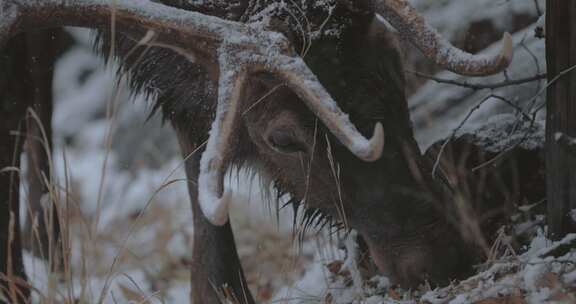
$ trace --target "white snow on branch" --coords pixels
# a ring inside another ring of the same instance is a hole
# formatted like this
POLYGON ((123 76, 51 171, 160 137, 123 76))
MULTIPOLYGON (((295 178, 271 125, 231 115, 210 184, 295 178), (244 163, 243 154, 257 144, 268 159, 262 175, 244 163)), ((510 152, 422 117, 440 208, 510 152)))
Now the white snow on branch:
MULTIPOLYGON (((423 152, 435 142, 448 136, 462 121, 475 106, 491 92, 487 90, 472 90, 450 84, 441 84, 433 81, 429 81, 409 99, 410 110, 415 129, 415 136, 423 152)), ((503 97, 515 104, 516 108, 500 100, 493 98, 485 102, 477 109, 470 116, 464 127, 468 132, 485 125, 486 121, 498 114, 508 113, 517 115, 518 109, 522 109, 526 114, 535 109, 544 102, 545 96, 534 96, 538 92, 539 82, 533 82, 515 86, 503 87, 492 91, 493 94, 503 97)), ((509 79, 516 79, 545 72, 545 48, 544 41, 533 36, 534 25, 514 34, 513 38, 516 45, 524 44, 516 52, 516 59, 506 72, 509 79)), ((467 78, 446 71, 436 74, 435 78, 446 79, 453 79, 457 81, 464 82, 467 78)), ((476 80, 478 84, 503 82, 507 79, 502 75, 495 75, 476 80)), ((542 110, 535 118, 539 123, 545 118, 542 110)), ((486 50, 492 52, 497 50, 499 44, 495 44, 486 50)))

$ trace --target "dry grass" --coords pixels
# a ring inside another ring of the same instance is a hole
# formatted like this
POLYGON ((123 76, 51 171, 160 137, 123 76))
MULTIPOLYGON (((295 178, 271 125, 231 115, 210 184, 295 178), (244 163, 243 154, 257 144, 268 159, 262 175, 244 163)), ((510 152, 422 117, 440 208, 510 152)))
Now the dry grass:
MULTIPOLYGON (((34 301, 40 303, 108 303, 112 298, 119 303, 130 301, 138 303, 170 303, 170 290, 177 286, 189 291, 190 277, 189 267, 192 242, 192 224, 188 201, 166 202, 155 196, 165 188, 183 180, 171 178, 177 167, 155 188, 151 197, 142 203, 142 207, 128 215, 100 224, 104 204, 100 203, 104 198, 105 183, 101 183, 97 211, 91 215, 82 211, 82 193, 84 187, 69 171, 71 165, 63 151, 64 179, 60 180, 55 176, 46 179, 49 190, 48 200, 55 203, 45 206, 58 206, 63 242, 59 244, 65 254, 64 258, 51 254, 43 260, 34 259, 31 278, 34 301), (191 248, 188 252, 174 252, 173 247, 191 248), (189 215, 189 221, 173 220, 182 217, 183 212, 189 215), (50 272, 54 265, 60 263, 58 272, 50 272)), ((278 289, 291 283, 303 273, 305 266, 312 258, 311 253, 301 254, 293 243, 290 232, 282 232, 272 221, 262 222, 262 218, 255 221, 245 205, 236 207, 234 223, 239 251, 250 287, 258 301, 268 301, 278 289)), ((40 235, 35 227, 35 236, 40 235)), ((51 238, 50 243, 56 244, 55 240, 51 238)), ((57 157, 50 155, 51 161, 57 157)))

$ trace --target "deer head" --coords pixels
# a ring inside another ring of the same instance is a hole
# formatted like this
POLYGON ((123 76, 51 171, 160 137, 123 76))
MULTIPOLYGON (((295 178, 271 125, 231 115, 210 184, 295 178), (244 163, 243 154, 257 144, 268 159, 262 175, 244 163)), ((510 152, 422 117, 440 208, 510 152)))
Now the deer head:
POLYGON ((383 17, 404 37, 440 66, 460 74, 477 76, 497 73, 506 68, 512 59, 511 37, 505 33, 502 51, 494 56, 468 54, 452 46, 427 24, 405 0, 335 1, 325 9, 315 6, 313 1, 303 1, 309 7, 296 18, 283 10, 265 23, 263 19, 276 1, 237 1, 212 5, 166 0, 162 4, 149 1, 117 0, 113 5, 104 0, 50 1, 0 0, 0 44, 13 34, 42 27, 65 26, 81 26, 121 32, 133 45, 169 49, 202 70, 203 82, 218 93, 207 93, 200 100, 213 118, 201 163, 198 183, 199 199, 205 217, 216 226, 228 222, 228 207, 231 195, 223 186, 224 172, 236 162, 253 163, 283 191, 290 193, 295 201, 304 203, 310 218, 328 218, 358 230, 365 239, 379 268, 398 282, 410 284, 429 277, 438 280, 446 279, 469 263, 469 259, 457 257, 468 249, 457 236, 455 246, 447 235, 458 234, 443 216, 432 196, 444 190, 423 174, 430 166, 421 156, 414 140, 403 90, 404 84, 401 61, 390 32, 378 18, 383 17), (430 262, 433 257, 441 254, 460 261, 451 265, 430 262), (306 26, 292 23, 307 19, 306 26), (388 138, 384 146, 384 131, 388 138))

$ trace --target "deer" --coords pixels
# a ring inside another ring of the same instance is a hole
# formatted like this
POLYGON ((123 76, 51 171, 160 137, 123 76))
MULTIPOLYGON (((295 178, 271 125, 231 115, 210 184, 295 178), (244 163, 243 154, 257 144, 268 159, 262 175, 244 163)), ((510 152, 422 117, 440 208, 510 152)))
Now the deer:
POLYGON ((175 129, 184 161, 193 216, 194 239, 191 268, 192 283, 191 298, 192 303, 219 303, 233 298, 237 303, 255 303, 246 283, 229 221, 229 206, 234 196, 224 185, 225 172, 235 166, 252 168, 282 193, 288 193, 295 208, 301 206, 310 222, 324 221, 358 231, 377 269, 394 283, 408 287, 427 281, 439 285, 469 273, 478 257, 476 245, 458 230, 458 218, 448 201, 451 191, 444 181, 429 174, 434 164, 420 152, 414 137, 404 91, 404 77, 397 36, 405 38, 441 67, 462 75, 479 76, 500 73, 512 62, 512 42, 509 33, 503 35, 501 52, 488 55, 469 54, 453 46, 428 24, 406 0, 365 0, 301 1, 297 17, 289 12, 297 5, 288 1, 254 0, 221 1, 129 0, 0 0, 0 48, 4 49, 3 70, 11 73, 0 80, 0 185, 0 279, 4 298, 13 303, 27 302, 31 294, 23 264, 19 225, 19 154, 23 148, 23 140, 10 134, 21 126, 32 98, 25 86, 35 82, 17 82, 29 76, 24 67, 17 64, 27 60, 20 50, 26 47, 26 36, 65 26, 93 28, 99 31, 99 49, 107 58, 118 58, 123 71, 130 74, 131 88, 155 97, 156 108, 175 129))

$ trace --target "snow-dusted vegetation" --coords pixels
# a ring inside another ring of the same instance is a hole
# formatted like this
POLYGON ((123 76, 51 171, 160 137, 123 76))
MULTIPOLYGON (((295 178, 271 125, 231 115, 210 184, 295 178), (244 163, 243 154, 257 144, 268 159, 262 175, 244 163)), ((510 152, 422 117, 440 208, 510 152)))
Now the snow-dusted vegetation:
MULTIPOLYGON (((193 243, 192 216, 184 166, 174 131, 158 112, 150 116, 154 97, 130 93, 127 74, 117 78, 118 62, 106 62, 93 51, 93 31, 67 27, 67 32, 74 41, 73 47, 58 59, 54 82, 55 95, 53 164, 58 201, 66 206, 65 223, 62 229, 71 256, 57 272, 51 272, 47 261, 27 252, 24 260, 36 303, 185 303, 189 301, 191 276, 189 268, 193 243)), ((231 192, 231 223, 249 287, 258 303, 317 303, 332 304, 421 303, 484 304, 517 303, 576 303, 576 235, 569 235, 560 241, 548 240, 541 202, 519 202, 509 225, 500 229, 486 262, 475 267, 476 273, 467 279, 439 287, 426 284, 410 290, 391 284, 388 278, 371 273, 359 263, 361 253, 355 232, 332 234, 328 231, 310 231, 300 239, 292 208, 281 208, 268 197, 270 191, 250 172, 232 170, 225 178, 225 188, 231 192)), ((502 32, 511 31, 514 48, 514 60, 506 72, 483 78, 469 78, 438 70, 403 40, 402 44, 408 80, 409 105, 416 138, 423 154, 430 146, 463 136, 493 153, 502 153, 516 147, 530 151, 542 149, 544 143, 545 61, 545 41, 535 36, 545 1, 513 0, 439 1, 411 0, 415 6, 437 30, 453 44, 475 52, 494 54, 500 50, 502 32), (499 85, 529 78, 535 79, 515 85, 499 85)), ((27 213, 27 183, 21 185, 22 217, 27 213)), ((364 150, 371 143, 362 141, 364 150)), ((205 182, 216 190, 219 186, 205 182)), ((209 167, 211 158, 202 165, 209 167)), ((33 247, 33 241, 24 246, 33 247)))

